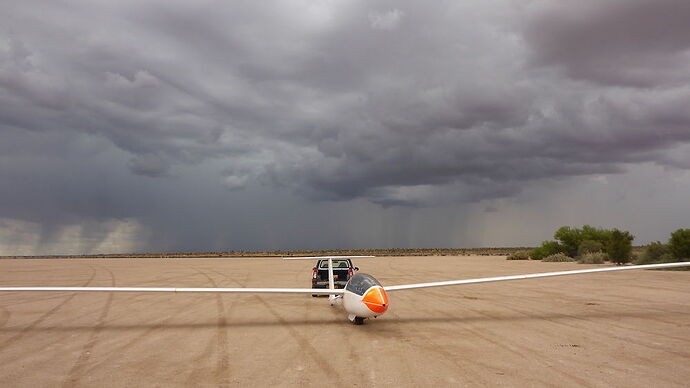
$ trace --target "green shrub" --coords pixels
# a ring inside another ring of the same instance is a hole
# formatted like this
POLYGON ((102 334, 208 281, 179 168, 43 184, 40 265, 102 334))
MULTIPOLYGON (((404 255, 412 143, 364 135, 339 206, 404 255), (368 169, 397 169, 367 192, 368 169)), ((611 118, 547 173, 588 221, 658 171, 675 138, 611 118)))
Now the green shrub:
POLYGON ((578 257, 588 253, 602 252, 604 247, 603 243, 595 240, 585 240, 580 243, 578 249, 578 253, 577 251, 578 257))
POLYGON ((538 247, 533 249, 530 252, 530 258, 533 260, 541 260, 548 255, 545 254, 543 247, 538 247))
POLYGON ((681 259, 674 257, 671 253, 667 253, 660 256, 659 261, 661 263, 667 263, 680 261, 681 259))
POLYGON ((658 241, 657 242, 653 242, 646 247, 644 251, 634 262, 636 264, 645 264, 658 263, 664 260, 672 259, 672 255, 669 246, 658 241))
POLYGON ((690 229, 679 229, 672 233, 669 242, 669 246, 670 252, 675 259, 681 259, 690 258, 690 229))
POLYGON ((629 232, 616 229, 614 229, 611 233, 609 240, 606 245, 606 250, 608 255, 612 261, 618 264, 623 264, 630 261, 632 250, 632 242, 634 238, 629 232))
MULTIPOLYGON (((555 241, 544 241, 541 246, 532 250, 530 254, 531 258, 537 260, 546 258, 561 253, 571 257, 582 256, 588 253, 605 252, 610 259, 620 264, 629 261, 632 253, 632 240, 635 238, 628 232, 615 229, 611 230, 584 225, 582 228, 573 228, 566 226, 559 228, 554 234, 555 241)), ((688 255, 690 255, 690 229, 688 231, 688 255)))
POLYGON ((609 258, 606 254, 602 252, 591 252, 581 255, 578 259, 578 263, 583 264, 602 264, 609 258))
POLYGON ((531 259, 536 260, 541 260, 546 257, 555 254, 564 252, 564 247, 559 244, 558 242, 554 241, 544 241, 541 246, 532 250, 530 254, 531 259))
POLYGON ((579 245, 582 240, 581 234, 581 230, 564 226, 557 230, 554 234, 554 239, 558 240, 560 244, 564 249, 564 253, 571 257, 577 255, 577 250, 579 245))
POLYGON ((640 260, 642 254, 637 252, 633 251, 630 256, 629 262, 634 264, 641 260, 641 258, 640 260))
POLYGON ((542 261, 547 262, 570 262, 574 261, 574 259, 568 256, 563 253, 557 253, 548 256, 542 259, 542 261))
POLYGON ((584 225, 582 228, 582 235, 585 240, 593 240, 603 242, 607 241, 612 231, 607 229, 592 227, 588 225, 584 225))
POLYGON ((529 260, 530 256, 530 252, 526 250, 520 250, 513 252, 507 256, 507 260, 529 260))
POLYGON ((563 252, 573 257, 579 254, 579 246, 585 241, 592 241, 599 242, 603 248, 609 239, 612 231, 606 229, 593 227, 585 224, 582 228, 573 228, 565 226, 558 229, 554 234, 554 239, 558 240, 560 244, 563 248, 563 252))

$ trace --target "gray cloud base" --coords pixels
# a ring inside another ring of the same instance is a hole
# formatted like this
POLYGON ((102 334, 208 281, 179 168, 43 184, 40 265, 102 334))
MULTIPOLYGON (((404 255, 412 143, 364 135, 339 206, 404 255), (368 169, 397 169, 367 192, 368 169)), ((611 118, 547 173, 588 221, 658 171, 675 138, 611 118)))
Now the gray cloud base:
POLYGON ((140 199, 161 196, 170 179, 193 183, 187 174, 209 164, 215 167, 204 171, 231 193, 250 187, 289 192, 307 202, 363 200, 387 206, 447 206, 516 196, 528 186, 575 176, 624 173, 634 166, 651 163, 674 169, 688 169, 690 158, 685 151, 690 143, 690 23, 690 8, 685 1, 587 1, 574 4, 542 1, 487 3, 352 2, 348 3, 262 2, 191 3, 185 2, 121 2, 106 5, 86 2, 9 2, 0 17, 0 127, 2 131, 2 179, 14 188, 3 192, 2 216, 53 225, 114 217, 134 217, 152 225, 164 217, 137 204, 140 199), (118 183, 141 191, 127 194, 133 199, 109 198, 105 186, 91 187, 115 173, 118 183), (50 183, 51 199, 38 198, 37 187, 50 183))

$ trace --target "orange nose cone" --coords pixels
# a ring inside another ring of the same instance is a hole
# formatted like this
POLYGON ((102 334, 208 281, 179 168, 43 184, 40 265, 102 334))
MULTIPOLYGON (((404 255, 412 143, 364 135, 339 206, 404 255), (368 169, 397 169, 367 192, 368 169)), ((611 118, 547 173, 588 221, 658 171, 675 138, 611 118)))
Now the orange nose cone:
POLYGON ((369 290, 365 295, 362 301, 372 311, 379 314, 384 313, 387 309, 389 304, 387 295, 384 289, 380 287, 376 287, 369 290))

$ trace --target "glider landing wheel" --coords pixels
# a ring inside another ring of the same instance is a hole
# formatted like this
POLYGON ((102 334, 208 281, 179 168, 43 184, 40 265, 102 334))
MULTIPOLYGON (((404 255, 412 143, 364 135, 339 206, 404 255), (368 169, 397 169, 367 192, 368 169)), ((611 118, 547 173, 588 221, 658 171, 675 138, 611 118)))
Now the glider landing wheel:
POLYGON ((363 325, 364 323, 364 319, 366 318, 360 317, 355 317, 353 321, 353 324, 356 325, 363 325))

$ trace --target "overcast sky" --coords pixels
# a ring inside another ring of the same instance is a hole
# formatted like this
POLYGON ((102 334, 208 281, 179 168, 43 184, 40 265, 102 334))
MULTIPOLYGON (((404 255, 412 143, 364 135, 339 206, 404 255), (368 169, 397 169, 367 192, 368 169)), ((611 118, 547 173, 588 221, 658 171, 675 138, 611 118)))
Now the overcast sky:
POLYGON ((0 254, 51 254, 117 252, 508 246, 538 244, 562 225, 616 227, 632 231, 638 244, 667 239, 671 230, 690 226, 690 6, 689 0, 479 1, 185 1, 4 1, 0 18, 0 254))

